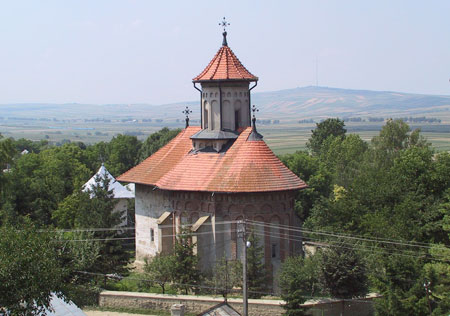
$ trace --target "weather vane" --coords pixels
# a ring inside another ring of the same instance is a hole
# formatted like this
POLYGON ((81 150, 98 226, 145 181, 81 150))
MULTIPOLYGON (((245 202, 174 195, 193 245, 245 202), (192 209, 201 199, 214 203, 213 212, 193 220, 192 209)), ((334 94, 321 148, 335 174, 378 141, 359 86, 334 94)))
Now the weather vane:
POLYGON ((219 26, 223 27, 224 32, 226 32, 226 27, 230 25, 231 24, 227 22, 225 17, 223 17, 223 22, 222 20, 219 24, 219 26))
POLYGON ((193 112, 187 107, 189 106, 186 106, 186 109, 182 111, 183 115, 184 113, 186 117, 185 119, 186 123, 186 129, 189 125, 189 114, 193 112))

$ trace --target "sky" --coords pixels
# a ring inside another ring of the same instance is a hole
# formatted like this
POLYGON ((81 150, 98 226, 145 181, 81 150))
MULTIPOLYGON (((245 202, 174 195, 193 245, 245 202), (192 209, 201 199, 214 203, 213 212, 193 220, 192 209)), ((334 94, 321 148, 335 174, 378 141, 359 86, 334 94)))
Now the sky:
POLYGON ((299 1, 251 1, 243 0, 212 1, 88 0, 18 1, 0 1, 0 104, 15 103, 57 103, 128 104, 137 103, 160 104, 197 100, 198 92, 192 87, 192 79, 203 70, 221 46, 222 40, 220 22, 224 16, 230 24, 228 28, 228 44, 248 70, 260 78, 255 92, 272 91, 314 85, 351 89, 383 90, 429 94, 450 94, 450 1, 379 0, 375 1, 323 0, 299 1))

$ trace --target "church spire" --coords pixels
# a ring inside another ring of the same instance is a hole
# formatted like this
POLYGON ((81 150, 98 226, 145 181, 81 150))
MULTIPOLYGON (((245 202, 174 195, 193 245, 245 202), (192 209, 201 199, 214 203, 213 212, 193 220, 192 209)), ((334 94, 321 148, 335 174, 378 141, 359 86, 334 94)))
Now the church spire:
POLYGON ((219 24, 222 28, 223 26, 223 31, 222 36, 223 34, 223 39, 222 46, 228 46, 227 41, 226 35, 227 37, 226 27, 230 25, 231 24, 227 22, 225 17, 223 17, 223 19, 219 24))
POLYGON ((259 109, 254 105, 253 104, 251 111, 253 112, 252 123, 252 131, 248 138, 249 141, 258 141, 262 140, 263 136, 257 132, 256 125, 256 119, 255 112, 259 112, 259 109))
POLYGON ((222 46, 228 46, 227 41, 226 35, 227 37, 227 32, 225 31, 221 34, 223 34, 223 39, 222 46))

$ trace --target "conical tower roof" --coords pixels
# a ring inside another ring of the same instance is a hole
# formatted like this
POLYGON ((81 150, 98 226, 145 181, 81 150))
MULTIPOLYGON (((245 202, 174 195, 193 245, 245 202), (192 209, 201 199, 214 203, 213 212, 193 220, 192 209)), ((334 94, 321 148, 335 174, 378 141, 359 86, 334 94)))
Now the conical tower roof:
POLYGON ((198 76, 193 79, 193 82, 224 81, 257 81, 258 78, 249 72, 242 64, 233 52, 228 46, 226 38, 227 32, 223 32, 224 37, 222 46, 207 66, 198 76))

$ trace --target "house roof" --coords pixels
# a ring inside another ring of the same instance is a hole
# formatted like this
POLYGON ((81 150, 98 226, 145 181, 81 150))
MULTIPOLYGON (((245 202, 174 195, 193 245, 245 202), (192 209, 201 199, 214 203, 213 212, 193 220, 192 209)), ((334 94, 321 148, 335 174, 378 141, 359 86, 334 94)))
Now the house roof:
POLYGON ((57 297, 54 293, 52 296, 50 303, 51 308, 46 310, 46 315, 51 316, 66 316, 70 315, 75 316, 86 316, 86 314, 78 307, 71 301, 66 302, 61 298, 57 297))
POLYGON ((224 32, 224 39, 223 46, 219 50, 214 57, 202 72, 198 76, 193 79, 193 82, 198 82, 217 81, 215 80, 224 81, 228 81, 226 80, 235 81, 257 81, 258 77, 255 76, 248 71, 242 64, 233 52, 228 46, 226 40, 226 32, 224 32))
POLYGON ((304 189, 307 185, 292 172, 279 160, 262 139, 254 141, 247 140, 252 131, 250 127, 246 128, 233 143, 229 149, 222 153, 210 152, 196 152, 192 150, 192 141, 190 137, 199 131, 201 127, 188 127, 182 131, 169 143, 140 164, 121 175, 117 180, 155 186, 163 190, 197 191, 233 193, 246 192, 262 192, 304 189))
POLYGON ((107 170, 103 164, 102 164, 97 173, 86 182, 83 186, 82 192, 87 192, 88 190, 92 190, 95 185, 97 185, 97 177, 102 180, 106 178, 109 179, 109 185, 108 190, 112 190, 115 198, 135 198, 134 192, 129 190, 118 182, 116 180, 107 170))
POLYGON ((239 313, 231 307, 228 303, 225 302, 218 304, 207 310, 197 315, 200 316, 241 316, 241 314, 239 313))

